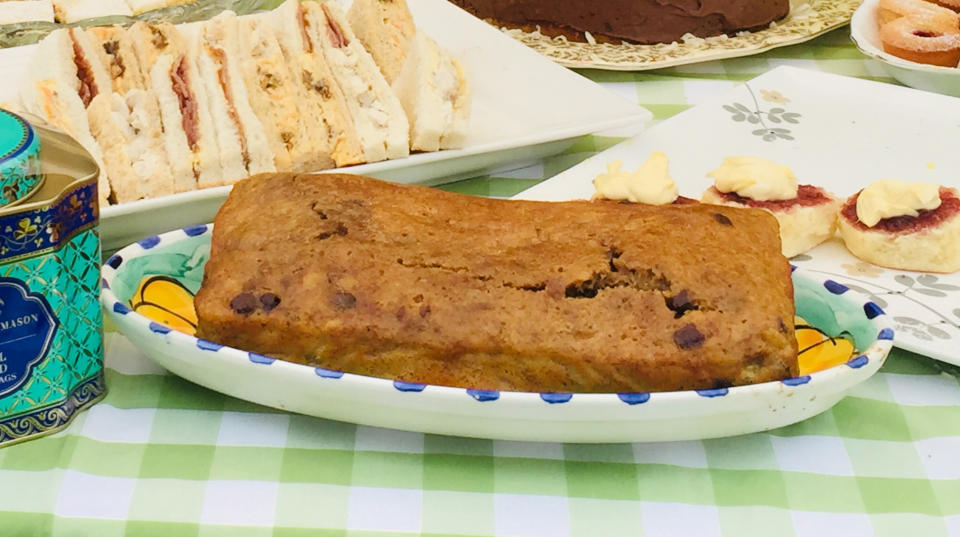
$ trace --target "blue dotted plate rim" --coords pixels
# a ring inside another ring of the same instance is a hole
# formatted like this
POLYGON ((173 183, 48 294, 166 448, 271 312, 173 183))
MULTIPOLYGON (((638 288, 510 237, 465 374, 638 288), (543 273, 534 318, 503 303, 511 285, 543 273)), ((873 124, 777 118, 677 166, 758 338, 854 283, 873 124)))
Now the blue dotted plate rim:
MULTIPOLYGON (((144 330, 145 337, 185 338, 184 342, 203 351, 226 354, 239 362, 256 366, 279 367, 291 367, 314 376, 321 380, 343 380, 375 383, 384 388, 410 394, 446 392, 464 395, 480 403, 500 402, 505 396, 531 398, 551 406, 577 401, 580 406, 591 402, 604 403, 615 400, 625 405, 641 407, 652 401, 664 402, 677 398, 689 399, 722 400, 731 395, 766 389, 782 391, 801 389, 823 382, 836 375, 845 375, 871 364, 871 375, 881 366, 893 345, 893 323, 879 307, 868 301, 862 304, 864 313, 877 330, 877 338, 870 346, 848 362, 804 376, 763 383, 725 388, 666 392, 610 393, 546 393, 472 389, 415 383, 348 373, 293 363, 211 342, 166 327, 138 314, 117 299, 112 290, 113 277, 123 268, 124 261, 150 254, 159 245, 212 233, 213 224, 201 224, 142 239, 116 252, 101 268, 104 283, 100 301, 109 315, 121 315, 135 320, 144 330)), ((825 278, 816 277, 805 271, 792 266, 792 271, 814 282, 821 282, 832 294, 843 295, 846 290, 842 285, 825 278)))

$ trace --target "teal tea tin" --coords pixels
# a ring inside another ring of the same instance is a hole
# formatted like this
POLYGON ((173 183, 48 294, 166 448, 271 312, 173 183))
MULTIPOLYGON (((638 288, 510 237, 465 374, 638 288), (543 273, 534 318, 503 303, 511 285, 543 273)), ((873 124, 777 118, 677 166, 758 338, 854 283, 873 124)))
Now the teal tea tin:
POLYGON ((15 115, 0 109, 0 181, 4 203, 0 204, 0 446, 57 431, 66 426, 77 412, 104 396, 102 316, 98 301, 100 290, 99 268, 100 250, 97 181, 99 170, 88 154, 71 137, 36 122, 32 125, 15 115))

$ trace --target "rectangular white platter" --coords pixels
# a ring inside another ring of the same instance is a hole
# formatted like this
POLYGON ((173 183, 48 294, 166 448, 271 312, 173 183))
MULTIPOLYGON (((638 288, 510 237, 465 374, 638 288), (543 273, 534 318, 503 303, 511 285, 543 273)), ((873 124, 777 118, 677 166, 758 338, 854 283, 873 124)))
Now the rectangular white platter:
MULTIPOLYGON (((462 149, 412 155, 406 158, 345 168, 335 171, 366 175, 397 182, 435 185, 485 173, 511 163, 532 162, 567 149, 580 136, 609 129, 629 127, 638 132, 653 118, 649 111, 554 63, 444 0, 408 0, 418 27, 461 60, 469 76, 473 94, 471 124, 466 146, 462 149)), ((104 250, 113 250, 142 237, 194 224, 210 222, 229 192, 229 187, 220 187, 108 207, 101 211, 101 228, 104 250)), ((9 82, 22 79, 35 45, 0 50, 0 70, 9 82)), ((0 103, 13 100, 18 89, 15 83, 0 85, 0 103)))
MULTIPOLYGON (((894 178, 960 187, 960 152, 957 147, 960 131, 960 99, 892 85, 789 67, 779 67, 723 94, 710 99, 518 195, 516 198, 555 201, 592 197, 592 181, 611 161, 622 160, 625 171, 638 168, 653 151, 663 151, 670 159, 670 171, 682 195, 697 199, 713 182, 705 175, 717 167, 726 156, 746 155, 767 158, 793 168, 801 184, 820 185, 844 199, 877 179, 894 178)), ((839 239, 834 239, 791 261, 796 265, 849 286, 852 291, 865 295, 891 313, 896 323, 896 346, 960 366, 960 273, 937 275, 887 269, 864 263, 850 254, 839 239)))

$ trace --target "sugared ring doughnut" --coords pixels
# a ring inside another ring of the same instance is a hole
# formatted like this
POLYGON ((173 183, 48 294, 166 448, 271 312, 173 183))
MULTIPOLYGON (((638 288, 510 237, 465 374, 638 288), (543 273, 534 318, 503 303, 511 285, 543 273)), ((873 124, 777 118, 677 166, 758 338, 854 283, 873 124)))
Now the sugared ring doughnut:
MULTIPOLYGON (((879 21, 881 26, 903 17, 909 17, 916 21, 918 25, 930 31, 935 31, 943 33, 957 33, 960 29, 960 15, 946 8, 924 0, 879 0, 879 21)), ((960 0, 943 0, 956 3, 960 6, 960 0)))
POLYGON ((880 35, 884 51, 912 62, 949 67, 957 67, 960 62, 960 30, 949 33, 945 33, 930 25, 925 25, 910 17, 901 17, 880 27, 880 35))

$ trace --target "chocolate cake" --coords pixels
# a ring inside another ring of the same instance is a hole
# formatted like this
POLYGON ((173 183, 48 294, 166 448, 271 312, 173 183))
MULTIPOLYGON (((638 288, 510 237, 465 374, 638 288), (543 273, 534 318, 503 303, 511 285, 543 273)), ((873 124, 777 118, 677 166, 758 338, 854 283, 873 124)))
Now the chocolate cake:
POLYGON ((790 9, 790 0, 606 0, 599 2, 591 0, 450 0, 455 4, 477 16, 500 25, 530 29, 540 28, 541 32, 551 35, 565 35, 569 38, 576 38, 588 32, 595 37, 605 37, 615 42, 621 41, 648 44, 677 41, 686 34, 704 37, 762 28, 786 16, 790 9))

